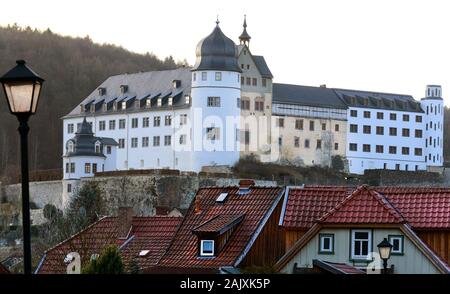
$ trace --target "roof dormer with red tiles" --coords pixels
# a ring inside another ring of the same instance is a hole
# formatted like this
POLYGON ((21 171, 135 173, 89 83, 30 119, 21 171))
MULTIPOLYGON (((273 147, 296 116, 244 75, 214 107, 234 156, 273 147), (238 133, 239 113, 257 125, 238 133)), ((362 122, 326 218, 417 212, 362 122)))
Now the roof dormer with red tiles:
POLYGON ((153 273, 218 273, 221 267, 232 267, 239 268, 251 265, 255 266, 273 263, 284 253, 280 231, 277 224, 280 216, 284 193, 284 188, 278 187, 257 187, 252 181, 244 180, 237 186, 200 188, 190 206, 167 251, 159 262, 157 267, 146 272, 153 273))

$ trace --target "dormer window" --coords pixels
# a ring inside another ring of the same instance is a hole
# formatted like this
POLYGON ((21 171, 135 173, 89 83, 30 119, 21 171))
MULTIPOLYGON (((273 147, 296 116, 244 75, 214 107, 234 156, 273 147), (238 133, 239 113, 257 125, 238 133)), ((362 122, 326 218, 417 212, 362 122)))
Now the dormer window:
POLYGON ((181 85, 181 80, 173 80, 173 88, 175 88, 175 89, 180 87, 181 85))
POLYGON ((150 98, 147 98, 146 101, 146 108, 150 108, 151 106, 151 102, 150 98))
POLYGON ((95 152, 97 153, 101 153, 101 144, 98 140, 95 144, 95 152))
POLYGON ((200 256, 211 257, 209 256, 214 256, 214 240, 201 240, 200 247, 200 256))
POLYGON ((173 97, 169 97, 168 100, 168 105, 171 106, 172 106, 173 102, 173 97))
POLYGON ((84 105, 82 104, 80 104, 80 112, 84 112, 84 105))
POLYGON ((95 112, 95 105, 93 102, 90 106, 90 112, 93 112, 91 113, 95 112))
POLYGON ((158 98, 157 102, 157 106, 160 107, 162 106, 162 98, 158 98))
POLYGON ((126 85, 122 85, 120 86, 121 94, 125 94, 128 90, 128 86, 126 85))
POLYGON ((121 103, 121 108, 122 110, 126 110, 126 102, 125 101, 121 103))
POLYGON ((101 96, 105 95, 106 93, 106 88, 101 87, 99 88, 98 89, 98 95, 101 96))
POLYGON ((102 108, 102 109, 105 113, 107 110, 107 103, 103 103, 102 108))
POLYGON ((140 100, 135 100, 135 108, 138 109, 140 108, 140 100))
POLYGON ((117 111, 117 106, 118 108, 117 102, 114 102, 113 105, 113 110, 116 111, 117 111))
POLYGON ((74 145, 73 141, 69 141, 67 144, 67 149, 69 153, 74 152, 74 145))
POLYGON ((190 96, 189 95, 185 95, 185 104, 190 104, 190 96))

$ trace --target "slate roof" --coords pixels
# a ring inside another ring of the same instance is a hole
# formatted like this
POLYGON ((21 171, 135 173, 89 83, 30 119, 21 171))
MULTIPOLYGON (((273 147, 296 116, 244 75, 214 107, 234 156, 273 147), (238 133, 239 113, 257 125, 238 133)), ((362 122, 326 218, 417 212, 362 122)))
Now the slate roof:
POLYGON ((128 239, 118 239, 119 229, 117 223, 117 217, 104 217, 87 228, 45 252, 44 256, 36 273, 47 274, 66 273, 66 266, 64 262, 65 256, 69 253, 75 251, 79 253, 85 252, 88 260, 92 254, 101 254, 102 250, 110 245, 115 245, 119 246, 121 256, 126 267, 129 265, 131 260, 135 258, 141 268, 145 268, 155 265, 167 248, 182 218, 178 217, 158 216, 153 216, 149 217, 133 217, 131 230, 128 239), (141 250, 149 250, 148 254, 139 258, 138 256, 141 250))
POLYGON ((196 48, 196 62, 192 70, 222 70, 227 71, 242 72, 238 64, 237 48, 234 42, 223 33, 218 24, 211 33, 199 42, 196 48))
POLYGON ((213 233, 222 234, 228 230, 239 224, 245 216, 244 214, 236 215, 231 214, 229 215, 219 215, 215 216, 209 220, 204 223, 193 229, 193 232, 200 233, 213 233))
MULTIPOLYGON (((107 79, 101 84, 66 116, 70 116, 91 115, 88 108, 91 102, 99 103, 103 101, 111 103, 125 99, 128 97, 141 100, 148 97, 152 97, 156 104, 156 98, 164 92, 166 97, 172 94, 177 95, 177 99, 173 99, 173 108, 189 107, 182 98, 186 95, 190 95, 191 85, 191 68, 186 67, 170 70, 142 72, 129 74, 121 74, 112 76, 107 79), (173 88, 173 80, 181 80, 180 88, 173 88), (128 89, 126 93, 122 95, 120 85, 127 85, 128 89), (106 93, 100 97, 98 88, 106 88, 106 93), (83 104, 87 110, 84 114, 80 112, 80 104, 83 104)), ((145 110, 143 104, 138 110, 133 106, 129 106, 125 112, 135 112, 145 110)), ((168 109, 167 100, 161 107, 156 109, 168 109)), ((104 113, 101 107, 97 107, 96 113, 104 113)), ((110 104, 107 113, 112 112, 112 104, 110 104)), ((118 114, 124 110, 117 110, 118 114)))
POLYGON ((347 109, 347 105, 340 99, 332 89, 323 87, 315 87, 287 84, 273 83, 273 96, 272 101, 275 103, 281 103, 298 104, 308 106, 312 106, 330 108, 347 109))
POLYGON ((330 218, 327 222, 344 223, 348 222, 347 217, 354 217, 353 221, 363 221, 367 217, 372 219, 376 224, 377 218, 381 216, 386 217, 385 221, 394 221, 391 217, 398 218, 396 221, 402 222, 402 218, 414 229, 450 229, 450 188, 428 188, 406 187, 373 187, 367 188, 370 193, 366 192, 362 193, 349 204, 348 208, 338 208, 343 206, 342 202, 350 200, 346 199, 354 192, 356 188, 333 186, 307 186, 303 187, 289 187, 288 197, 284 204, 284 213, 280 222, 283 227, 294 229, 308 229, 331 211, 336 211, 336 218, 330 218), (387 203, 383 204, 388 211, 393 212, 386 215, 384 210, 378 210, 379 206, 372 199, 383 202, 387 199, 387 203), (342 213, 343 217, 337 217, 342 213))
POLYGON ((273 77, 273 76, 266 62, 264 57, 262 56, 256 55, 252 55, 253 59, 262 77, 272 79, 273 77))
POLYGON ((222 266, 237 266, 240 257, 245 256, 247 250, 256 236, 259 227, 264 225, 264 221, 280 200, 284 189, 280 187, 252 187, 248 193, 244 194, 239 194, 239 187, 209 187, 199 189, 196 196, 199 200, 201 211, 200 213, 195 213, 195 201, 193 201, 178 230, 170 246, 158 264, 159 267, 171 268, 175 271, 179 272, 181 268, 200 269, 209 270, 213 269, 217 270, 222 266), (209 220, 217 216, 232 218, 237 215, 245 215, 243 219, 235 228, 224 247, 215 258, 208 258, 198 257, 197 236, 193 234, 192 230, 209 220), (224 203, 217 203, 216 200, 221 193, 229 193, 224 203))

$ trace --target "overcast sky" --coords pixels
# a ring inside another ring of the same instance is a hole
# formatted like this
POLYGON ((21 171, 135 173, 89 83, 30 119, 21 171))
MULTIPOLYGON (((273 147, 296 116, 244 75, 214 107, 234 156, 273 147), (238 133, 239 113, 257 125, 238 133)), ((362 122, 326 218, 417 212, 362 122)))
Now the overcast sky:
POLYGON ((200 0, 141 1, 137 0, 92 0, 62 1, 41 0, 37 1, 2 1, 0 9, 0 25, 15 24, 43 29, 50 28, 53 32, 74 36, 90 36, 95 42, 116 44, 132 51, 141 53, 152 52, 161 57, 171 55, 177 60, 187 59, 191 65, 195 60, 195 48, 199 40, 212 31, 218 14, 223 33, 237 42, 242 29, 243 14, 247 14, 248 31, 252 38, 250 48, 253 54, 264 55, 276 82, 316 86, 323 84, 333 87, 411 94, 417 99, 424 97, 426 84, 442 84, 445 103, 450 106, 450 2, 435 0, 420 1, 408 0, 379 0, 375 1, 351 0, 278 1, 200 0))

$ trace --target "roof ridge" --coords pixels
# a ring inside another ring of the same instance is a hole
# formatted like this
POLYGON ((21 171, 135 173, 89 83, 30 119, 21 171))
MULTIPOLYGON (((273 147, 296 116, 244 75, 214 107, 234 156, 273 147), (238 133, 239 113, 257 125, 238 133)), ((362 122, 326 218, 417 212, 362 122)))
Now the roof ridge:
POLYGON ((369 193, 377 199, 379 203, 383 205, 392 215, 400 221, 406 223, 407 221, 400 211, 391 203, 390 202, 387 197, 375 190, 371 189, 368 189, 369 193))
POLYGON ((332 87, 334 88, 328 88, 336 91, 344 91, 361 92, 367 93, 380 94, 394 95, 401 96, 405 96, 414 97, 410 94, 402 94, 387 92, 374 91, 368 90, 359 90, 343 88, 336 88, 332 87))

